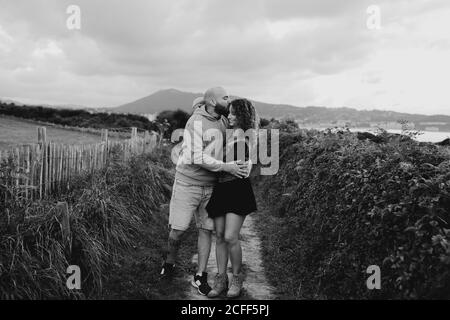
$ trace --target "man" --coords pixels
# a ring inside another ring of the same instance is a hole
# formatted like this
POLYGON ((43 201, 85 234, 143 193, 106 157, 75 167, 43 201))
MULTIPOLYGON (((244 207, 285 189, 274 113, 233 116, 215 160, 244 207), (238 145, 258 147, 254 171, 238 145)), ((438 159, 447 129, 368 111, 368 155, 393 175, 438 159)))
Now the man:
POLYGON ((194 101, 194 112, 186 124, 181 152, 178 160, 170 205, 169 222, 171 229, 168 242, 167 255, 160 274, 168 277, 173 274, 182 235, 188 228, 194 215, 199 232, 198 239, 198 269, 192 282, 193 286, 197 288, 200 294, 207 295, 211 289, 207 281, 207 274, 206 269, 211 247, 211 234, 214 229, 213 220, 209 218, 205 208, 210 198, 214 186, 217 181, 217 173, 222 170, 238 177, 244 177, 247 173, 247 164, 226 163, 212 156, 208 150, 222 150, 225 134, 228 124, 226 116, 229 101, 229 97, 226 91, 220 86, 206 90, 201 104, 199 100, 194 101), (210 132, 218 132, 221 139, 211 139, 210 132))

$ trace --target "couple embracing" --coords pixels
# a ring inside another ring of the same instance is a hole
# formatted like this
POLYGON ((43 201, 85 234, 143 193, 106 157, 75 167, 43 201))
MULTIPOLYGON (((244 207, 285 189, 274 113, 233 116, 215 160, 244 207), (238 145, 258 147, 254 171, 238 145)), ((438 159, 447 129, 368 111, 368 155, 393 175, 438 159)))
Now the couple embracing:
POLYGON ((195 100, 193 105, 194 111, 186 125, 183 137, 183 142, 177 163, 175 178, 170 205, 169 222, 170 229, 167 254, 160 275, 167 276, 173 275, 177 257, 183 234, 188 228, 194 216, 198 230, 198 269, 191 282, 198 290, 199 294, 213 298, 222 295, 232 298, 241 294, 243 280, 242 267, 242 251, 239 239, 239 234, 246 216, 257 210, 254 194, 249 177, 252 166, 250 156, 256 146, 256 131, 258 124, 256 111, 252 103, 246 99, 231 100, 224 88, 216 87, 206 91, 203 97, 195 100), (216 251, 217 271, 212 288, 208 282, 207 265, 210 253, 213 231, 216 236, 216 251), (231 261, 233 276, 229 279, 227 273, 228 260, 231 261), (254 132, 250 136, 236 133, 249 132, 254 132), (212 140, 210 132, 216 133, 212 140))

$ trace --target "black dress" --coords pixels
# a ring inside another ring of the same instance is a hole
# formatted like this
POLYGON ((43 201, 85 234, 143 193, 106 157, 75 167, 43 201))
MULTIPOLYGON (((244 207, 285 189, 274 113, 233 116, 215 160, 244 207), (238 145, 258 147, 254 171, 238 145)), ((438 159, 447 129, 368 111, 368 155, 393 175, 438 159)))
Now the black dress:
MULTIPOLYGON (((210 200, 206 207, 209 217, 212 218, 223 216, 230 212, 238 215, 245 216, 257 210, 255 198, 252 186, 249 178, 237 178, 226 173, 224 173, 219 178, 218 184, 214 188, 210 200)), ((233 142, 230 146, 234 151, 234 160, 237 161, 237 159, 248 161, 249 156, 248 147, 244 140, 233 142), (245 157, 239 156, 237 151, 239 143, 245 143, 245 157)))

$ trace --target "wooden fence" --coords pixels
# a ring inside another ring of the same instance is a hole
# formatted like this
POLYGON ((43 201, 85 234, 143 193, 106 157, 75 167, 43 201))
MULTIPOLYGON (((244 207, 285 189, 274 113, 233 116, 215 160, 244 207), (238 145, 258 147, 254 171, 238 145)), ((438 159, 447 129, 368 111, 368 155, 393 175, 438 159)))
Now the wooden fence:
MULTIPOLYGON (((131 155, 149 152, 157 145, 157 136, 146 131, 142 135, 138 135, 137 128, 131 128, 131 139, 109 141, 108 136, 108 130, 102 130, 101 142, 93 144, 67 145, 47 141, 45 127, 39 127, 37 143, 15 147, 0 151, 0 164, 4 167, 1 171, 3 183, 6 190, 15 188, 16 192, 11 193, 18 199, 42 199, 55 192, 68 189, 74 177, 82 173, 92 172, 105 167, 111 157, 113 149, 126 161, 131 155)), ((8 195, 6 192, 5 196, 7 200, 8 195)))

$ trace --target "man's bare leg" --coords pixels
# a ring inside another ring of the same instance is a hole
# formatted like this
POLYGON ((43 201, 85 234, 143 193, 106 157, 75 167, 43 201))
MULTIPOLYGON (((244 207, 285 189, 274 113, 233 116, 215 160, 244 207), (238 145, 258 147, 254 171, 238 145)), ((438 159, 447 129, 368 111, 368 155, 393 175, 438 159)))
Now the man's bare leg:
POLYGON ((178 252, 181 242, 182 235, 184 234, 184 231, 172 229, 170 232, 168 241, 167 254, 166 261, 164 262, 171 264, 175 264, 177 260, 178 256, 178 252))
POLYGON ((203 229, 199 229, 198 242, 198 270, 197 274, 201 275, 204 272, 206 272, 208 262, 210 254, 211 246, 212 231, 203 229))

